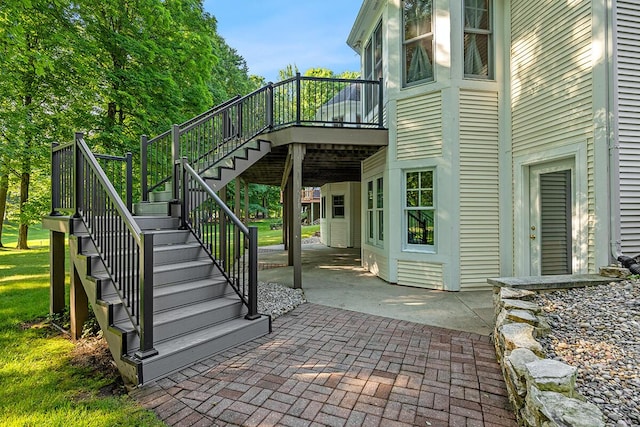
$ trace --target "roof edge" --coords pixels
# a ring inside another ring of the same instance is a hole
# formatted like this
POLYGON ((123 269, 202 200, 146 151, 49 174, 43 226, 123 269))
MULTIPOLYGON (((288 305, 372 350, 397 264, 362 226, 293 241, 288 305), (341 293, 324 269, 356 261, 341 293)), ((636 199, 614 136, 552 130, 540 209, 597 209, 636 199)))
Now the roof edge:
POLYGON ((346 42, 356 53, 360 54, 360 49, 364 41, 363 38, 370 23, 375 17, 380 6, 385 0, 364 0, 346 42))

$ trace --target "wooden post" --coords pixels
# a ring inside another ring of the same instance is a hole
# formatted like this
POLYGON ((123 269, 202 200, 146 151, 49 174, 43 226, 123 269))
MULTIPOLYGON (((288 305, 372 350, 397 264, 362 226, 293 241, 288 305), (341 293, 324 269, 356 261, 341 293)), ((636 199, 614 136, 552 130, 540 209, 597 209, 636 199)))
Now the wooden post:
POLYGON ((50 230, 50 249, 49 253, 50 257, 50 315, 63 313, 65 306, 65 233, 50 230))
POLYGON ((294 277, 294 289, 302 288, 302 272, 301 249, 301 233, 302 225, 301 221, 302 199, 302 165, 304 154, 304 146, 300 144, 294 144, 293 147, 292 183, 291 187, 292 199, 292 211, 291 220, 292 224, 291 243, 291 247, 290 251, 293 255, 294 277))
POLYGON ((235 185, 234 206, 234 213, 236 217, 241 218, 241 181, 239 177, 235 177, 235 185))
POLYGON ((282 188, 282 198, 283 202, 282 217, 282 236, 284 248, 286 250, 288 250, 288 215, 289 211, 288 192, 288 186, 287 188, 288 179, 282 188))
POLYGON ((71 336, 73 340, 81 339, 83 326, 88 317, 89 304, 88 303, 88 298, 82 284, 76 268, 72 265, 70 275, 71 282, 70 287, 70 322, 71 336))
POLYGON ((249 224, 249 183, 246 181, 244 181, 244 212, 245 224, 249 224))
POLYGON ((288 253, 288 266, 294 266, 294 257, 292 248, 293 242, 292 238, 294 231, 293 198, 292 190, 293 188, 292 181, 293 180, 289 179, 286 186, 287 203, 286 207, 287 211, 287 237, 285 245, 287 249, 288 253))

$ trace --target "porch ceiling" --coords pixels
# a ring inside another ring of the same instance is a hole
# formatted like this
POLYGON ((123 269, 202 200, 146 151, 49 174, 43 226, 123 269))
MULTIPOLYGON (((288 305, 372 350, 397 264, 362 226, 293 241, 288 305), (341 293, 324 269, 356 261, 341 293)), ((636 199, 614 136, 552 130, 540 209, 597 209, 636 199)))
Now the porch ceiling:
POLYGON ((272 143, 272 151, 242 174, 242 178, 252 183, 275 185, 281 184, 289 150, 289 145, 295 143, 305 145, 305 151, 302 170, 302 185, 311 187, 320 186, 330 182, 357 181, 361 180, 361 161, 372 155, 381 148, 388 145, 388 131, 384 129, 367 129, 316 127, 292 127, 260 136, 272 143))

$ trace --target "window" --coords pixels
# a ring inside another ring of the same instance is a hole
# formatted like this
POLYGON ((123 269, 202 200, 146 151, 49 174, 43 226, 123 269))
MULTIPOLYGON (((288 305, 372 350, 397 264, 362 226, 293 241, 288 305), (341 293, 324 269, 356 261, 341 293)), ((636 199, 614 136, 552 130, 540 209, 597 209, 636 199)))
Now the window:
POLYGON ((383 177, 378 178, 367 182, 367 222, 366 224, 367 242, 374 245, 382 246, 384 239, 384 209, 383 177))
POLYGON ((321 199, 321 213, 320 215, 322 219, 326 218, 326 196, 322 196, 321 199))
POLYGON ((405 203, 406 243, 408 247, 412 246, 416 248, 432 249, 435 245, 434 220, 435 215, 434 196, 434 171, 430 170, 424 171, 407 172, 406 177, 405 203))
POLYGON ((465 77, 486 79, 493 78, 492 54, 491 0, 464 0, 464 71, 465 77))
MULTIPOLYGON (((368 42, 365 48, 364 67, 365 80, 379 80, 382 76, 383 59, 382 58, 382 26, 380 22, 374 32, 371 38, 368 42)), ((378 104, 379 92, 377 88, 371 85, 368 85, 365 95, 365 112, 368 113, 372 111, 378 104)))
POLYGON ((433 65, 433 24, 432 20, 433 12, 433 4, 432 0, 403 0, 403 46, 404 68, 404 80, 405 86, 419 82, 434 80, 433 65))
POLYGON ((345 212, 344 195, 334 195, 332 200, 333 218, 344 218, 345 216, 345 212))

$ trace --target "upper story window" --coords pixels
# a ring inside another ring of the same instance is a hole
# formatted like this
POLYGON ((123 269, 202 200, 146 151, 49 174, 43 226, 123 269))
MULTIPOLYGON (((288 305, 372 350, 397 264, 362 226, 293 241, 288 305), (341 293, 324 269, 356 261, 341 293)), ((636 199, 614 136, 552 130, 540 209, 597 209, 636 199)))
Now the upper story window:
POLYGON ((419 82, 434 80, 433 64, 434 41, 433 32, 433 0, 403 0, 403 47, 404 69, 404 80, 405 86, 419 82))
MULTIPOLYGON (((379 23, 367 44, 365 48, 364 68, 365 80, 378 80, 382 77, 383 69, 382 42, 383 44, 382 29, 382 25, 379 23)), ((365 112, 368 113, 374 109, 378 105, 379 91, 375 87, 368 85, 368 88, 365 94, 365 112)))
POLYGON ((475 78, 488 79, 493 78, 492 53, 492 31, 491 8, 491 0, 464 0, 464 75, 468 78, 475 78))

